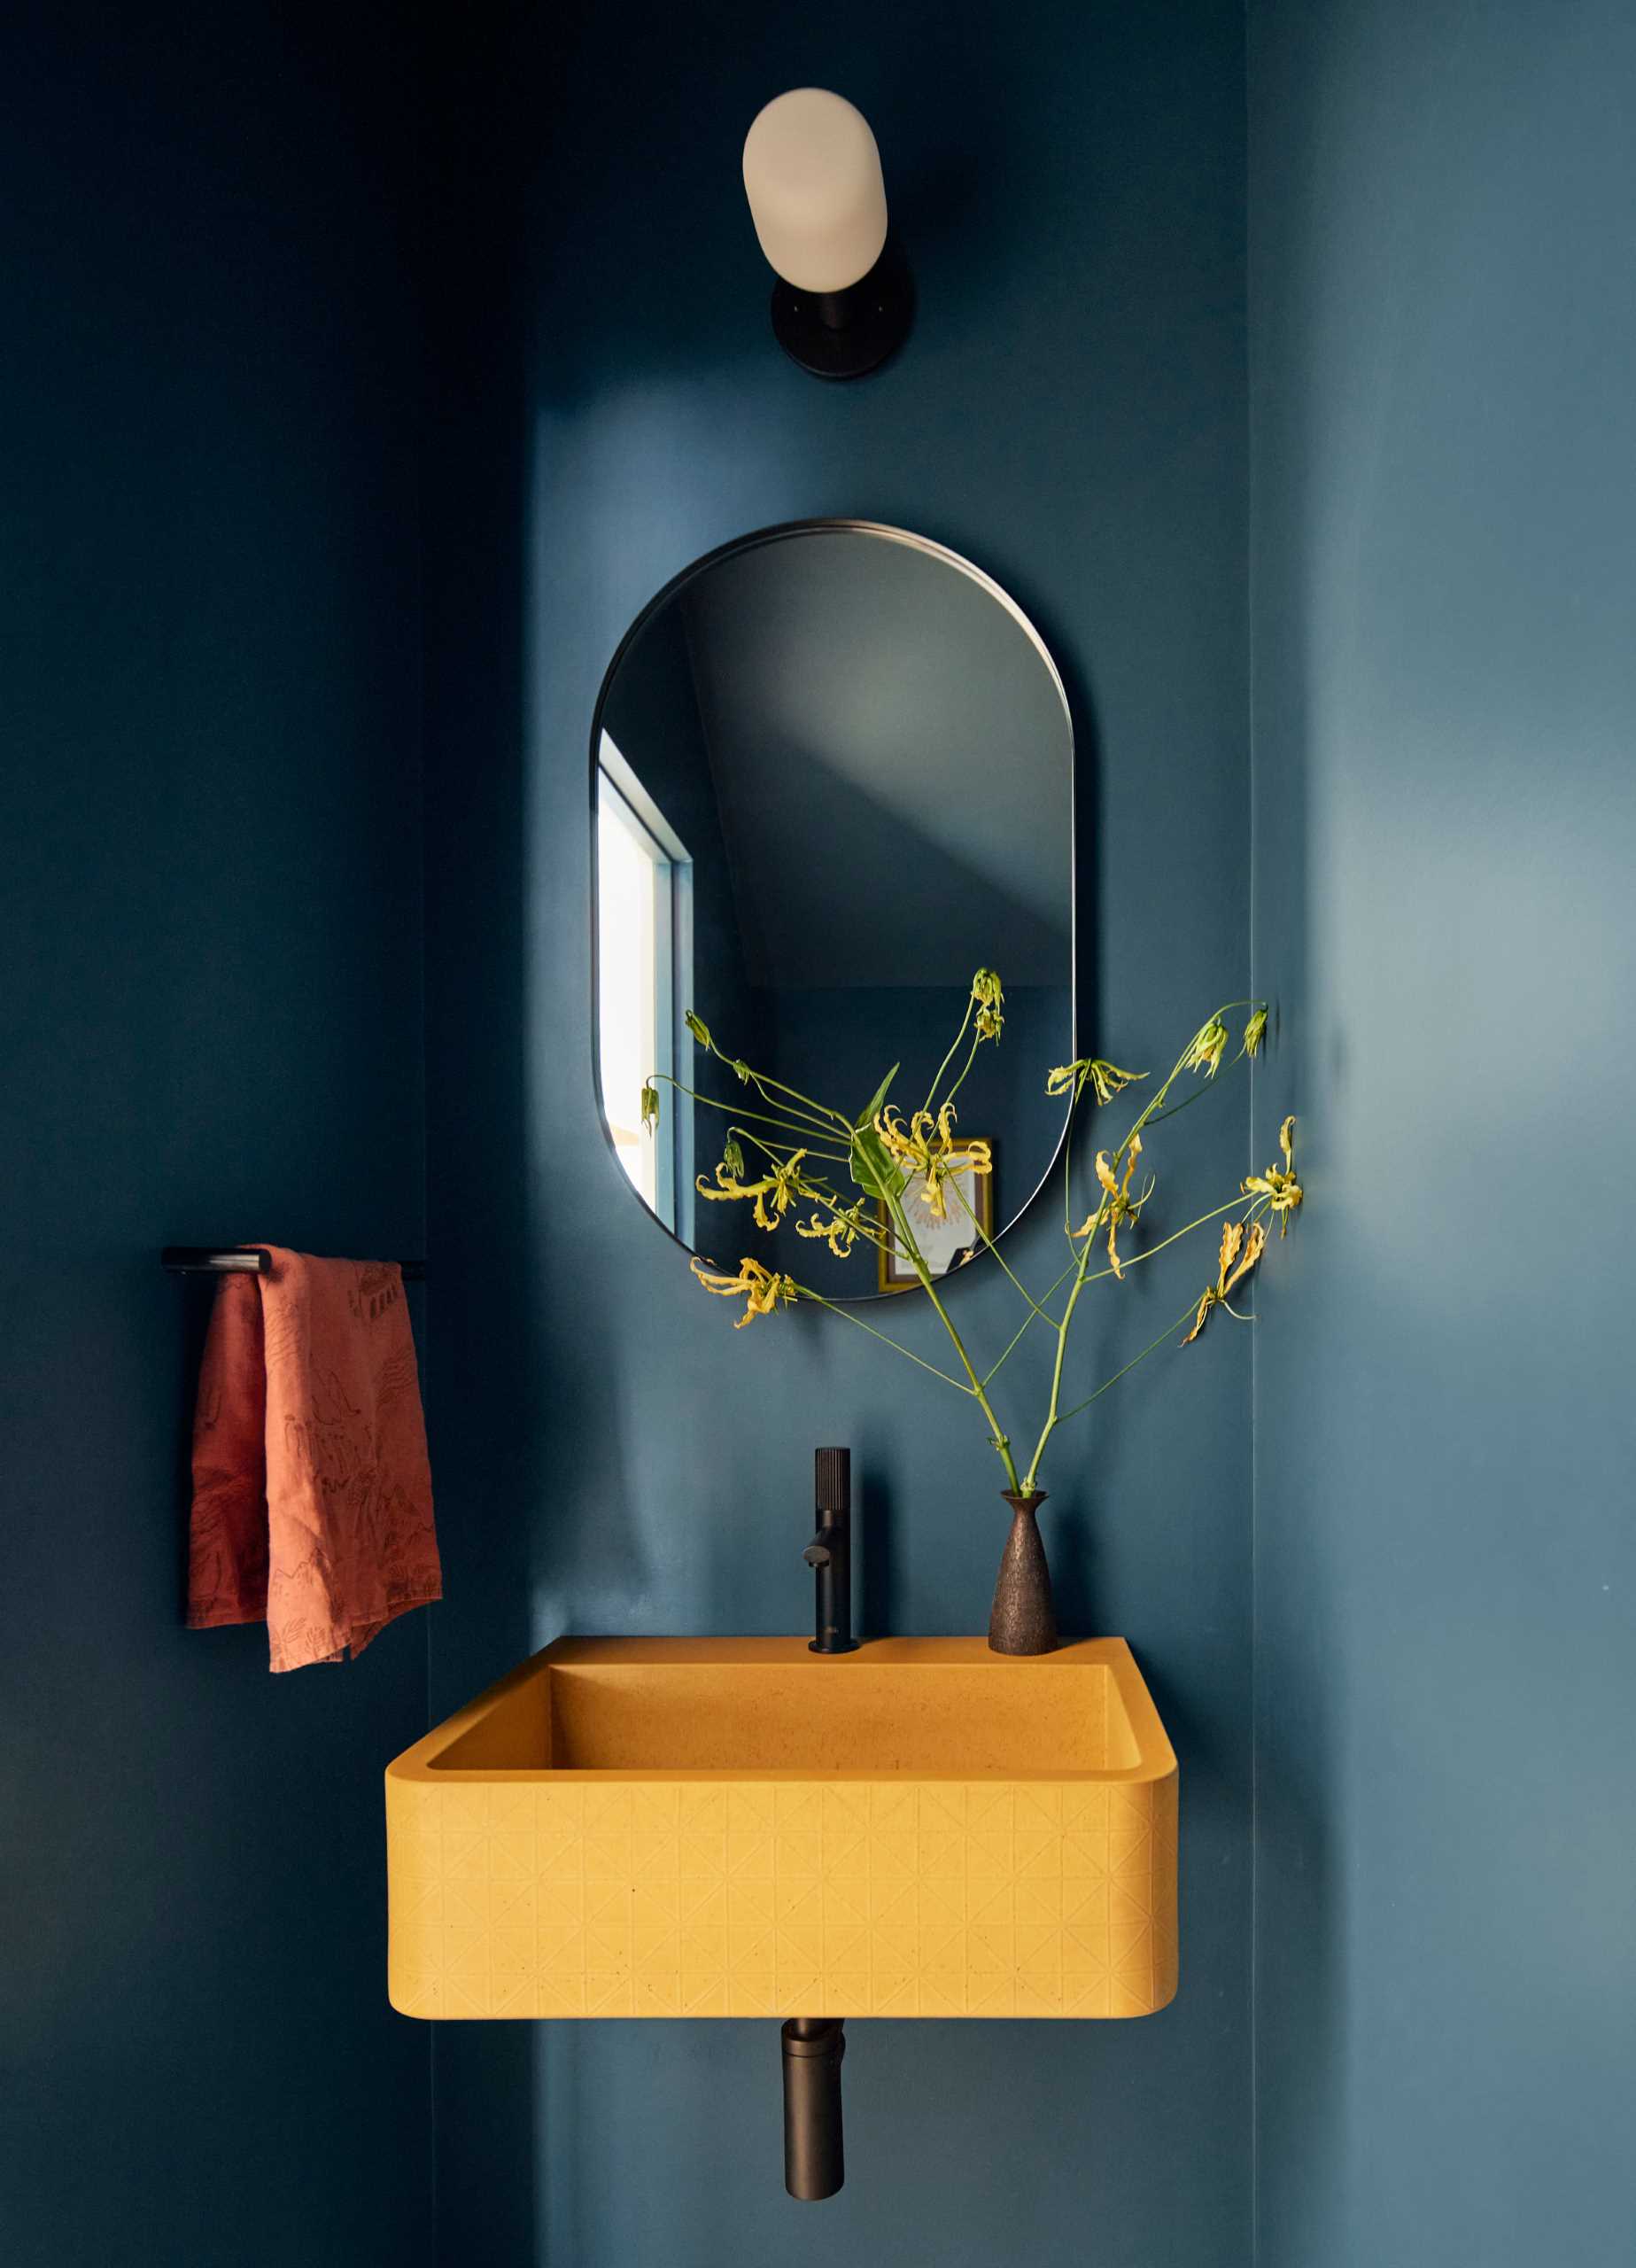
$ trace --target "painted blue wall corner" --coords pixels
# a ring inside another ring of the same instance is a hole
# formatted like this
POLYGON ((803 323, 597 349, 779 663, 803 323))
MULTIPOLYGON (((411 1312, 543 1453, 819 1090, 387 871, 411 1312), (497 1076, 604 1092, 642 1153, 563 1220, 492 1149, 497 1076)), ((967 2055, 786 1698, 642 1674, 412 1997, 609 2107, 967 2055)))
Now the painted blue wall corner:
POLYGON ((1627 221, 1636 200, 1636 19, 1614 0, 1485 9, 1372 0, 1315 6, 1257 0, 1250 12, 1257 971, 1277 991, 1285 1043, 1258 1082, 1259 1155, 1269 1155, 1281 1112, 1299 1107, 1308 1208, 1260 1296, 1256 1395, 1258 2155, 1262 2268, 1438 2268, 1448 2262, 1593 2268, 1636 2256, 1629 2110, 1636 2092, 1632 1577, 1628 1210, 1635 1080, 1625 1035, 1636 988, 1636 407, 1627 221))

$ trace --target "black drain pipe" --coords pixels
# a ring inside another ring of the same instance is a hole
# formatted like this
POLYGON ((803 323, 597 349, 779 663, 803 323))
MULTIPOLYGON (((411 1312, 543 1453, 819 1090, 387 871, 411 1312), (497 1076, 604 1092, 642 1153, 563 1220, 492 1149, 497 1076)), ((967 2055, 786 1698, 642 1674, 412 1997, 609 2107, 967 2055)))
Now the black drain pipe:
POLYGON ((844 2167, 841 2070, 845 2049, 844 2021, 796 2016, 781 2025, 784 2115, 785 2183, 788 2194, 800 2201, 818 2201, 834 2195, 843 2186, 844 2167))

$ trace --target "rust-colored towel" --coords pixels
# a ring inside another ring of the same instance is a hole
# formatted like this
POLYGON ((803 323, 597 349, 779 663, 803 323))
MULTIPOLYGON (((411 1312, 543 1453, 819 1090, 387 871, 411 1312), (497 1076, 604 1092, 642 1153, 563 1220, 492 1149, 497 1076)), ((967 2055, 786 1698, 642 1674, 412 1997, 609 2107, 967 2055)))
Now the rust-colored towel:
POLYGON ((267 1619, 274 1672, 355 1655, 396 1615, 442 1596, 427 1453, 410 1320, 397 1264, 323 1260, 269 1246, 271 1272, 226 1275, 218 1287, 201 1368, 192 1450, 193 1487, 188 1620, 192 1628, 267 1619))

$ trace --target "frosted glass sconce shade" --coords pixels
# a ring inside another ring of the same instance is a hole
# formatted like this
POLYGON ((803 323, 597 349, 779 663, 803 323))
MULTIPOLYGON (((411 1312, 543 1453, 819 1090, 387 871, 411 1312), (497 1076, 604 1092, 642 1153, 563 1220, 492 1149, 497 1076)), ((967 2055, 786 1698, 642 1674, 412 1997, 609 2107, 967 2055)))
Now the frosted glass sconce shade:
POLYGON ((808 292, 835 293, 860 281, 878 261, 887 239, 887 205, 878 148, 867 122, 850 103, 820 89, 800 89, 776 97, 758 114, 746 139, 743 156, 744 182, 758 239, 771 267, 788 283, 808 292))
POLYGON ((913 306, 906 271, 889 244, 887 205, 879 150, 868 123, 850 103, 824 89, 807 88, 788 91, 768 104, 755 119, 743 148, 743 179, 758 242, 779 280, 771 296, 774 332, 793 359, 817 376, 858 377, 884 361, 906 334, 913 306))

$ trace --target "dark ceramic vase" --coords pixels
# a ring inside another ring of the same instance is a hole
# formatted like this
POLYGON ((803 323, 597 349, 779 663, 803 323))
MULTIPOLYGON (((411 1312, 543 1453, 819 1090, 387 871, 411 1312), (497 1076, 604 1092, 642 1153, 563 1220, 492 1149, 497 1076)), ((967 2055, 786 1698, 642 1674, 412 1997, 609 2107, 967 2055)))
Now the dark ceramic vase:
POLYGON ((1055 1650, 1058 1643, 1048 1565, 1035 1517, 1037 1506, 1046 1499, 1043 1491, 1026 1495, 1004 1492, 1004 1501, 1012 1507, 1012 1522, 1000 1565, 989 1627, 989 1644, 991 1651, 1010 1655, 1043 1654, 1055 1650))

